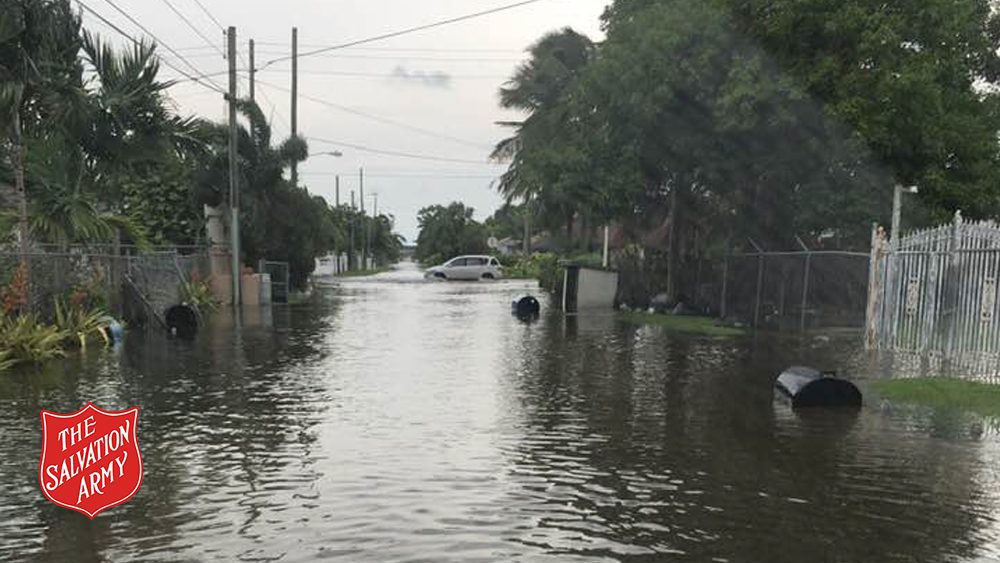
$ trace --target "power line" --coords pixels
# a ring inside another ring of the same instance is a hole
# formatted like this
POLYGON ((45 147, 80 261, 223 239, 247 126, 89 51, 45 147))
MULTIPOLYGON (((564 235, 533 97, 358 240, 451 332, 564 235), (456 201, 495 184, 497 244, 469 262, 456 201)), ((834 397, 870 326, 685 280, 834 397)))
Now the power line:
MULTIPOLYGON (((391 73, 372 73, 341 71, 319 71, 299 70, 299 74, 304 75, 332 76, 349 77, 360 77, 381 78, 385 79, 399 77, 391 73)), ((475 79, 506 80, 510 77, 503 75, 455 75, 445 72, 442 76, 448 79, 475 79)), ((287 69, 278 69, 272 68, 265 71, 278 72, 285 72, 287 69)))
MULTIPOLYGON (((76 0, 80 6, 107 26, 138 46, 142 46, 142 43, 123 30, 121 28, 87 5, 81 0, 76 0)), ((205 83, 199 77, 191 75, 171 64, 167 59, 160 57, 160 60, 168 67, 192 81, 221 94, 225 95, 227 93, 214 83, 205 83)))
MULTIPOLYGON (((385 79, 402 78, 391 73, 372 73, 341 71, 318 71, 300 70, 299 73, 303 75, 350 77, 379 78, 385 79)), ((473 79, 496 80, 506 80, 510 77, 503 75, 455 75, 448 73, 443 73, 441 77, 449 79, 473 79)), ((198 75, 199 78, 222 76, 228 74, 228 71, 218 71, 198 75)), ((272 68, 265 70, 269 72, 284 72, 288 69, 276 69, 272 68)), ((247 69, 239 69, 238 72, 243 76, 247 74, 247 69)))
MULTIPOLYGON (((432 48, 410 47, 355 47, 350 50, 356 51, 381 52, 416 52, 439 53, 491 53, 522 54, 526 51, 522 49, 482 49, 455 47, 453 48, 432 48)), ((268 42, 259 42, 259 45, 288 47, 288 43, 268 42)), ((311 44, 300 44, 301 47, 312 48, 325 48, 329 45, 311 44)))
MULTIPOLYGON (((321 56, 326 58, 368 60, 394 60, 392 61, 404 60, 446 62, 492 63, 503 63, 508 64, 522 62, 523 58, 484 58, 450 57, 414 56, 364 55, 342 54, 328 54, 324 53, 316 56, 321 56)), ((266 64, 260 68, 267 68, 266 64)))
MULTIPOLYGON (((121 8, 112 0, 103 0, 108 4, 159 44, 165 48, 195 72, 200 74, 202 71, 192 64, 169 45, 161 40, 148 29, 121 8)), ((210 79, 206 80, 222 93, 225 93, 225 89, 210 79)))
POLYGON ((200 0, 194 0, 195 2, 203 12, 207 16, 211 19, 216 26, 224 33, 226 33, 226 28, 219 21, 203 4, 200 0))
POLYGON ((282 117, 281 113, 277 111, 277 107, 266 94, 266 93, 259 89, 257 91, 260 95, 264 101, 268 103, 270 107, 272 117, 276 116, 279 121, 286 129, 290 130, 291 128, 289 123, 282 117))
MULTIPOLYGON (((495 63, 510 64, 522 62, 524 58, 481 58, 459 57, 444 57, 401 55, 394 56, 380 55, 331 54, 325 53, 316 56, 321 58, 359 60, 418 61, 468 63, 495 63)), ((210 57, 214 57, 215 53, 200 52, 186 55, 194 59, 210 57)), ((272 52, 257 49, 257 54, 277 54, 272 52)), ((268 69, 270 63, 258 67, 258 70, 268 69)))
POLYGON ((461 159, 431 155, 418 154, 389 150, 378 149, 356 144, 314 137, 307 137, 307 140, 323 143, 335 146, 351 148, 358 151, 397 157, 423 160, 443 162, 449 162, 467 164, 488 164, 487 162, 461 159))
MULTIPOLYGON (((372 178, 381 178, 446 179, 494 179, 498 177, 498 174, 448 174, 430 173, 426 174, 412 173, 384 173, 370 172, 366 169, 365 176, 372 178)), ((339 176, 343 178, 350 178, 349 174, 345 173, 327 172, 303 172, 302 175, 313 176, 322 176, 326 177, 339 176)))
MULTIPOLYGON (((300 58, 312 56, 323 53, 396 37, 464 21, 509 10, 539 2, 544 0, 523 0, 523 1, 487 10, 409 28, 376 36, 341 44, 308 51, 299 55, 300 58)), ((289 60, 291 56, 286 56, 270 60, 260 68, 264 68, 274 63, 289 60)))
POLYGON ((219 53, 225 59, 225 53, 199 30, 189 19, 168 0, 161 0, 172 11, 195 33, 211 47, 219 53))
MULTIPOLYGON (((526 52, 522 49, 479 49, 457 48, 426 48, 412 47, 400 48, 366 47, 353 47, 345 50, 354 53, 403 53, 452 54, 462 53, 483 55, 488 54, 501 54, 523 56, 526 52)), ((286 49, 257 49, 260 54, 284 55, 291 46, 286 44, 259 42, 258 40, 257 45, 274 46, 282 46, 286 49)), ((175 48, 181 52, 203 52, 211 49, 203 45, 194 45, 175 48)), ((324 47, 321 45, 304 45, 300 44, 300 47, 324 47)))
MULTIPOLYGON (((486 145, 450 136, 385 118, 331 102, 322 99, 299 93, 299 97, 304 99, 354 115, 389 125, 408 130, 428 136, 461 144, 479 149, 486 149, 486 145)), ((289 89, 266 82, 258 80, 256 84, 290 93, 289 89)))

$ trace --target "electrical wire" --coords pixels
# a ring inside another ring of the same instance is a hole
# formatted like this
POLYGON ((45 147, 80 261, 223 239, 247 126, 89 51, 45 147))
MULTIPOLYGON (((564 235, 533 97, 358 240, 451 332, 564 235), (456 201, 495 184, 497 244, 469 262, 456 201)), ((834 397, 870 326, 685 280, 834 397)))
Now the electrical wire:
MULTIPOLYGON (((489 150, 491 148, 481 143, 478 143, 421 128, 371 114, 345 106, 340 105, 329 101, 303 94, 299 92, 298 96, 303 99, 347 113, 428 136, 476 148, 489 150)), ((292 90, 267 82, 257 80, 256 84, 288 93, 292 90)))
MULTIPOLYGON (((152 38, 152 39, 172 53, 178 59, 199 75, 203 72, 192 64, 169 45, 161 40, 147 28, 121 8, 112 0, 103 0, 141 30, 152 38)), ((214 81, 206 80, 221 92, 225 92, 224 88, 214 81)))
MULTIPOLYGON (((383 173, 369 172, 367 169, 364 176, 372 178, 398 178, 405 179, 409 178, 416 179, 494 179, 498 177, 498 174, 435 174, 434 173, 424 174, 391 173, 383 173)), ((348 176, 346 173, 322 172, 300 172, 300 175, 329 177, 338 176, 344 178, 348 176)))
POLYGON ((200 0, 194 0, 195 2, 203 12, 207 16, 211 19, 216 26, 224 33, 226 33, 226 28, 219 21, 203 4, 200 0))
MULTIPOLYGON (((351 77, 364 77, 389 79, 397 77, 390 73, 371 73, 340 71, 319 71, 303 70, 299 69, 299 74, 304 75, 351 77)), ((456 75, 444 73, 444 76, 448 79, 477 79, 500 80, 508 80, 509 76, 497 75, 456 75)), ((276 69, 272 68, 265 71, 269 72, 286 71, 286 69, 276 69)))
POLYGON ((283 118, 281 113, 277 111, 277 107, 266 94, 263 90, 257 88, 257 92, 266 103, 270 106, 272 118, 276 116, 278 120, 286 129, 291 130, 290 124, 283 118))
MULTIPOLYGON (((379 41, 430 29, 444 26, 509 10, 544 1, 542 0, 523 0, 523 1, 487 10, 426 24, 367 38, 313 50, 298 54, 299 58, 312 56, 331 51, 379 41)), ((265 68, 277 62, 292 59, 291 55, 267 61, 261 68, 265 68)))
POLYGON ((345 147, 364 152, 389 156, 432 161, 483 165, 489 162, 437 156, 435 155, 416 154, 390 150, 378 149, 357 144, 315 137, 306 137, 307 140, 341 147, 345 147))
MULTIPOLYGON (((402 60, 424 61, 447 62, 488 63, 500 63, 509 64, 523 62, 522 58, 484 58, 450 57, 414 56, 365 55, 343 54, 331 54, 326 53, 317 55, 326 58, 344 59, 367 60, 391 60, 395 61, 402 60)), ((267 64, 260 68, 267 68, 267 64)))
MULTIPOLYGON (((138 46, 142 46, 142 43, 86 4, 81 0, 76 0, 81 7, 107 26, 138 46)), ((175 66, 167 59, 160 57, 165 65, 193 82, 210 89, 218 93, 225 95, 227 93, 215 84, 211 83, 203 82, 201 78, 197 76, 193 76, 175 66)))
POLYGON ((216 52, 224 58, 226 56, 222 49, 220 48, 204 35, 189 19, 168 0, 161 0, 176 15, 196 34, 209 46, 213 48, 216 52))
MULTIPOLYGON (((485 53, 524 54, 524 49, 485 49, 463 48, 432 48, 410 47, 399 47, 395 48, 385 47, 353 47, 351 51, 372 52, 416 52, 439 53, 485 53)), ((284 47, 288 47, 288 43, 268 42, 258 42, 258 44, 266 46, 284 47)), ((299 47, 310 48, 325 48, 329 45, 311 44, 300 44, 299 47)), ((203 49, 203 47, 193 47, 190 49, 203 49)))

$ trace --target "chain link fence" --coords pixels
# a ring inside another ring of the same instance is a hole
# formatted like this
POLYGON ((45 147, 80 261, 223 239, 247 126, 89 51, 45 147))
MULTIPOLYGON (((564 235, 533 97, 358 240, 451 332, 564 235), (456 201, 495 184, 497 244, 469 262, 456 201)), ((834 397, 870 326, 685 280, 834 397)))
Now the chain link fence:
POLYGON ((140 252, 135 248, 119 247, 117 252, 110 246, 60 247, 37 246, 25 256, 12 249, 0 249, 0 286, 8 287, 24 260, 29 281, 27 310, 47 318, 53 316, 55 300, 81 300, 89 306, 102 308, 119 317, 134 317, 135 324, 141 324, 153 317, 161 318, 165 309, 183 301, 183 284, 192 280, 207 280, 210 266, 206 250, 196 247, 173 248, 161 247, 149 252, 140 252))
POLYGON ((812 328, 846 327, 861 328, 865 323, 870 261, 869 254, 843 251, 803 251, 793 252, 760 252, 729 255, 726 259, 723 268, 723 281, 720 300, 720 313, 722 317, 738 320, 752 326, 783 330, 804 330, 812 328))

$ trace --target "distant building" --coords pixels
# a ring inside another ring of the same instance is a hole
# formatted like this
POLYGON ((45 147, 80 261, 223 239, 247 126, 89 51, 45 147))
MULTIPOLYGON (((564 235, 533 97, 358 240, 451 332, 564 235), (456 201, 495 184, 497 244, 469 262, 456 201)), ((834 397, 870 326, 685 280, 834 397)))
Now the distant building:
POLYGON ((313 275, 317 277, 327 277, 340 274, 348 269, 348 258, 346 254, 338 255, 331 254, 316 259, 316 266, 313 275))

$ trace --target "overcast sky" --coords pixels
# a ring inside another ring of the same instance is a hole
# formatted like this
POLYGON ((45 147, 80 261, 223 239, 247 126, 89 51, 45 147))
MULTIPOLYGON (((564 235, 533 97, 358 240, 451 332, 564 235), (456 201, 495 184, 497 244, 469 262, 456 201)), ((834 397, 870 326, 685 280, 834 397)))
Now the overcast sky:
MULTIPOLYGON (((397 230, 413 243, 417 234, 416 212, 427 205, 460 201, 476 208, 477 219, 486 219, 502 202, 491 184, 502 168, 486 160, 493 144, 507 133, 494 122, 518 118, 497 107, 497 90, 524 57, 524 50, 544 33, 567 26, 600 40, 599 18, 608 0, 544 0, 511 10, 379 42, 300 59, 299 133, 310 139, 311 153, 341 150, 343 157, 316 156, 300 166, 300 183, 334 203, 336 174, 341 174, 341 201, 346 203, 358 188, 358 170, 365 167, 366 209, 371 210, 373 192, 378 194, 378 209, 396 216, 397 230), (326 139, 382 151, 407 153, 454 160, 427 160, 367 152, 359 149, 322 143, 314 139, 326 139)), ((217 50, 224 46, 222 32, 198 2, 222 25, 238 27, 239 67, 245 72, 247 40, 257 41, 256 67, 290 53, 291 27, 299 28, 300 54, 324 46, 335 45, 510 4, 515 0, 110 0, 203 73, 225 72, 226 64, 217 50), (206 37, 200 37, 170 6, 172 6, 206 37)), ((258 73, 257 100, 272 122, 276 139, 284 139, 290 131, 290 63, 280 60, 258 73)), ((180 112, 221 120, 227 115, 220 95, 188 80, 170 89, 180 112)), ((87 5, 136 37, 145 34, 104 0, 86 0, 87 5)), ((85 12, 85 26, 106 34, 114 33, 85 12)), ((161 46, 161 54, 174 65, 193 74, 189 67, 161 46)), ((240 78, 240 95, 246 95, 246 72, 240 78)), ((164 67, 163 77, 180 77, 178 72, 164 67)), ((225 74, 211 78, 219 85, 227 86, 225 74)))

